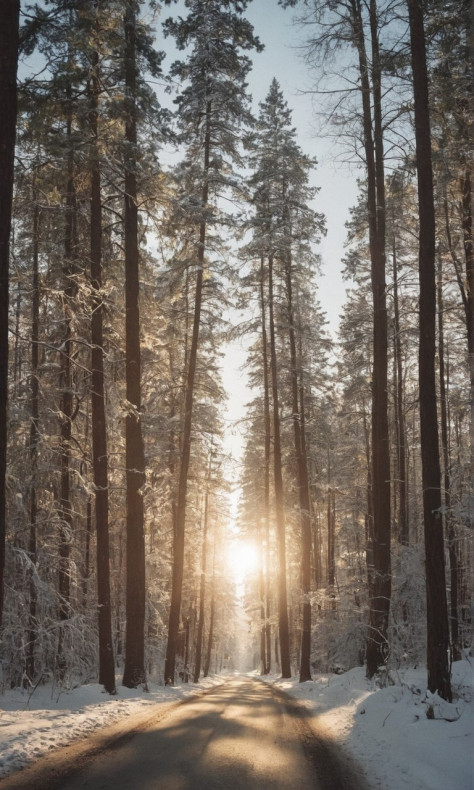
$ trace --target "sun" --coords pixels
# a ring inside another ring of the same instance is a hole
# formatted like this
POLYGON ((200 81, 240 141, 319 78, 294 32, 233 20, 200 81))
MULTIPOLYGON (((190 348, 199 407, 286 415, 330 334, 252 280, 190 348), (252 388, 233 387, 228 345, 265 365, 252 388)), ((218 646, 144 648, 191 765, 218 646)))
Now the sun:
POLYGON ((257 549, 254 543, 248 540, 242 539, 238 537, 234 537, 229 545, 227 553, 227 564, 232 574, 238 583, 242 583, 245 578, 257 571, 259 564, 259 558, 257 549))

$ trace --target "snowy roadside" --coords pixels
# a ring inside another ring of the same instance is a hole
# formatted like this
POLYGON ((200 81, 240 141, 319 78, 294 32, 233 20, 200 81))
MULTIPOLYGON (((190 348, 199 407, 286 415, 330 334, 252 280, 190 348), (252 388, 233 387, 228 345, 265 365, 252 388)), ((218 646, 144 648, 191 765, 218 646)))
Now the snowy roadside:
MULTIPOLYGON (((393 676, 394 684, 380 689, 365 679, 363 668, 355 668, 341 675, 317 675, 314 680, 301 684, 295 679, 282 681, 275 676, 263 678, 297 699, 314 715, 316 723, 346 749, 371 778, 371 790, 469 790, 473 789, 474 719, 474 676, 472 664, 464 660, 453 665, 453 687, 456 698, 452 705, 438 704, 444 709, 439 712, 457 720, 428 719, 426 715, 429 705, 426 692, 426 671, 422 669, 401 671, 393 676)), ((150 693, 118 687, 119 694, 114 698, 104 694, 100 685, 92 684, 65 691, 49 686, 38 688, 32 693, 20 690, 8 691, 0 699, 0 779, 56 748, 88 736, 104 727, 138 714, 143 715, 158 705, 165 707, 230 679, 228 674, 203 680, 198 684, 183 684, 174 688, 150 685, 150 693)))
POLYGON ((394 685, 378 688, 364 677, 364 668, 355 668, 341 675, 317 675, 314 680, 299 684, 297 679, 280 680, 275 676, 261 679, 274 684, 305 705, 315 718, 315 724, 333 736, 364 769, 374 790, 474 790, 474 666, 465 660, 453 664, 452 684, 455 701, 449 706, 436 696, 430 698, 436 719, 428 719, 426 715, 429 707, 426 690, 426 669, 406 670, 393 674, 394 685), (437 719, 439 714, 456 720, 437 719))
POLYGON ((148 693, 140 689, 132 690, 119 685, 117 696, 108 696, 100 684, 88 684, 67 691, 50 685, 37 688, 33 693, 19 689, 5 692, 0 698, 0 779, 25 766, 54 749, 90 735, 97 730, 137 714, 146 715, 154 707, 162 704, 164 708, 225 681, 229 677, 217 676, 204 679, 198 684, 190 683, 171 688, 150 684, 148 693))

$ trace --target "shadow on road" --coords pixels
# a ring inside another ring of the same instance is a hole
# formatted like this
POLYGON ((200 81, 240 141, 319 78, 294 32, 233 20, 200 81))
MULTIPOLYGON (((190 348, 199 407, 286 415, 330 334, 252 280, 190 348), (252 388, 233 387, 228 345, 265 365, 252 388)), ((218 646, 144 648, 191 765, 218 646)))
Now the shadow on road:
MULTIPOLYGON (((71 761, 42 778, 40 769, 35 779, 28 768, 24 773, 24 789, 33 787, 37 790, 182 790, 362 790, 366 785, 359 770, 346 759, 328 738, 313 732, 307 711, 281 691, 256 680, 235 679, 175 708, 162 718, 148 721, 140 731, 122 737, 90 757, 83 756, 81 766, 71 761)), ((0 790, 20 790, 21 784, 10 784, 5 780, 0 783, 0 790)))

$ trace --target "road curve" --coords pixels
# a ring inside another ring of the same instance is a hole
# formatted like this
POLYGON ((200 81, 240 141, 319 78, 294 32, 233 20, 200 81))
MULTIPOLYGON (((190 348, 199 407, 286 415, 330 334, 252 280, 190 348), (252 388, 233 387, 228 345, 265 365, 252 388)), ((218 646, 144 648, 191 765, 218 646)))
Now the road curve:
POLYGON ((49 775, 47 790, 363 790, 365 785, 360 772, 323 737, 314 735, 305 710, 285 694, 259 681, 237 678, 169 711, 166 716, 149 720, 144 728, 118 741, 99 753, 82 759, 81 765, 63 766, 56 777, 49 775))

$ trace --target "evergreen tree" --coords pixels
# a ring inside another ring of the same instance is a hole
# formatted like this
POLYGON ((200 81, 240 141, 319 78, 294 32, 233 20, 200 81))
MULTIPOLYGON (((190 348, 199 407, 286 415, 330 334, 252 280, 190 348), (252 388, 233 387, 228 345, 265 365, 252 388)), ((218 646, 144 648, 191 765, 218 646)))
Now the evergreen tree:
POLYGON ((108 462, 104 369, 104 305, 101 290, 103 286, 102 269, 102 205, 101 168, 99 147, 100 58, 99 54, 101 17, 103 13, 100 0, 93 2, 92 31, 93 40, 90 56, 91 68, 89 80, 89 124, 91 137, 90 152, 90 239, 91 283, 94 293, 91 323, 91 378, 92 446, 95 492, 95 508, 97 544, 98 625, 99 629, 99 680, 110 694, 115 692, 115 670, 112 636, 110 577, 108 462))
POLYGON ((0 626, 2 622, 4 602, 4 577, 6 534, 6 491, 8 372, 8 321, 9 299, 9 269, 11 213, 13 190, 13 171, 17 114, 17 74, 19 39, 19 0, 8 0, 3 5, 0 38, 0 72, 2 76, 0 83, 0 103, 2 107, 2 117, 0 125, 0 305, 0 626))
POLYGON ((186 376, 184 418, 174 534, 172 586, 165 671, 165 682, 174 683, 177 646, 181 609, 185 539, 186 502, 191 445, 195 380, 200 335, 204 274, 209 267, 209 229, 218 221, 217 197, 232 184, 232 163, 239 160, 237 130, 247 117, 245 86, 245 77, 250 67, 250 61, 241 51, 260 47, 251 26, 242 16, 248 2, 225 2, 185 0, 190 15, 185 19, 167 20, 164 31, 175 37, 179 49, 192 48, 187 60, 173 64, 171 73, 186 84, 177 100, 182 143, 188 148, 183 167, 186 184, 192 188, 181 199, 181 205, 186 209, 189 226, 195 230, 195 264, 197 269, 194 302, 193 327, 186 376))
POLYGON ((413 77, 418 186, 419 224, 420 339, 419 358, 420 421, 423 483, 423 515, 425 543, 427 610, 427 648, 428 688, 450 701, 452 697, 448 656, 449 642, 443 537, 441 512, 441 483, 435 374, 436 295, 435 270, 435 221, 427 67, 423 11, 417 0, 408 0, 413 77))
MULTIPOLYGON (((323 219, 309 208, 309 202, 317 191, 309 187, 309 170, 316 164, 303 154, 295 139, 295 132, 291 125, 291 115, 277 82, 273 80, 266 100, 262 103, 256 131, 250 142, 254 172, 250 183, 254 193, 255 216, 251 221, 255 238, 247 251, 260 251, 260 289, 263 284, 262 260, 268 257, 268 289, 270 357, 273 415, 275 504, 278 528, 280 647, 282 659, 282 672, 289 672, 289 634, 285 616, 288 606, 285 594, 286 582, 286 550, 283 481, 281 461, 277 367, 281 367, 281 359, 277 365, 276 354, 274 272, 278 272, 284 291, 282 314, 288 335, 292 423, 294 431, 294 449, 301 530, 302 605, 303 615, 300 680, 310 679, 311 606, 309 601, 311 570, 311 514, 304 414, 305 397, 300 306, 301 289, 306 287, 315 258, 310 246, 323 230, 323 219)), ((264 306, 262 294, 260 300, 264 306)))

